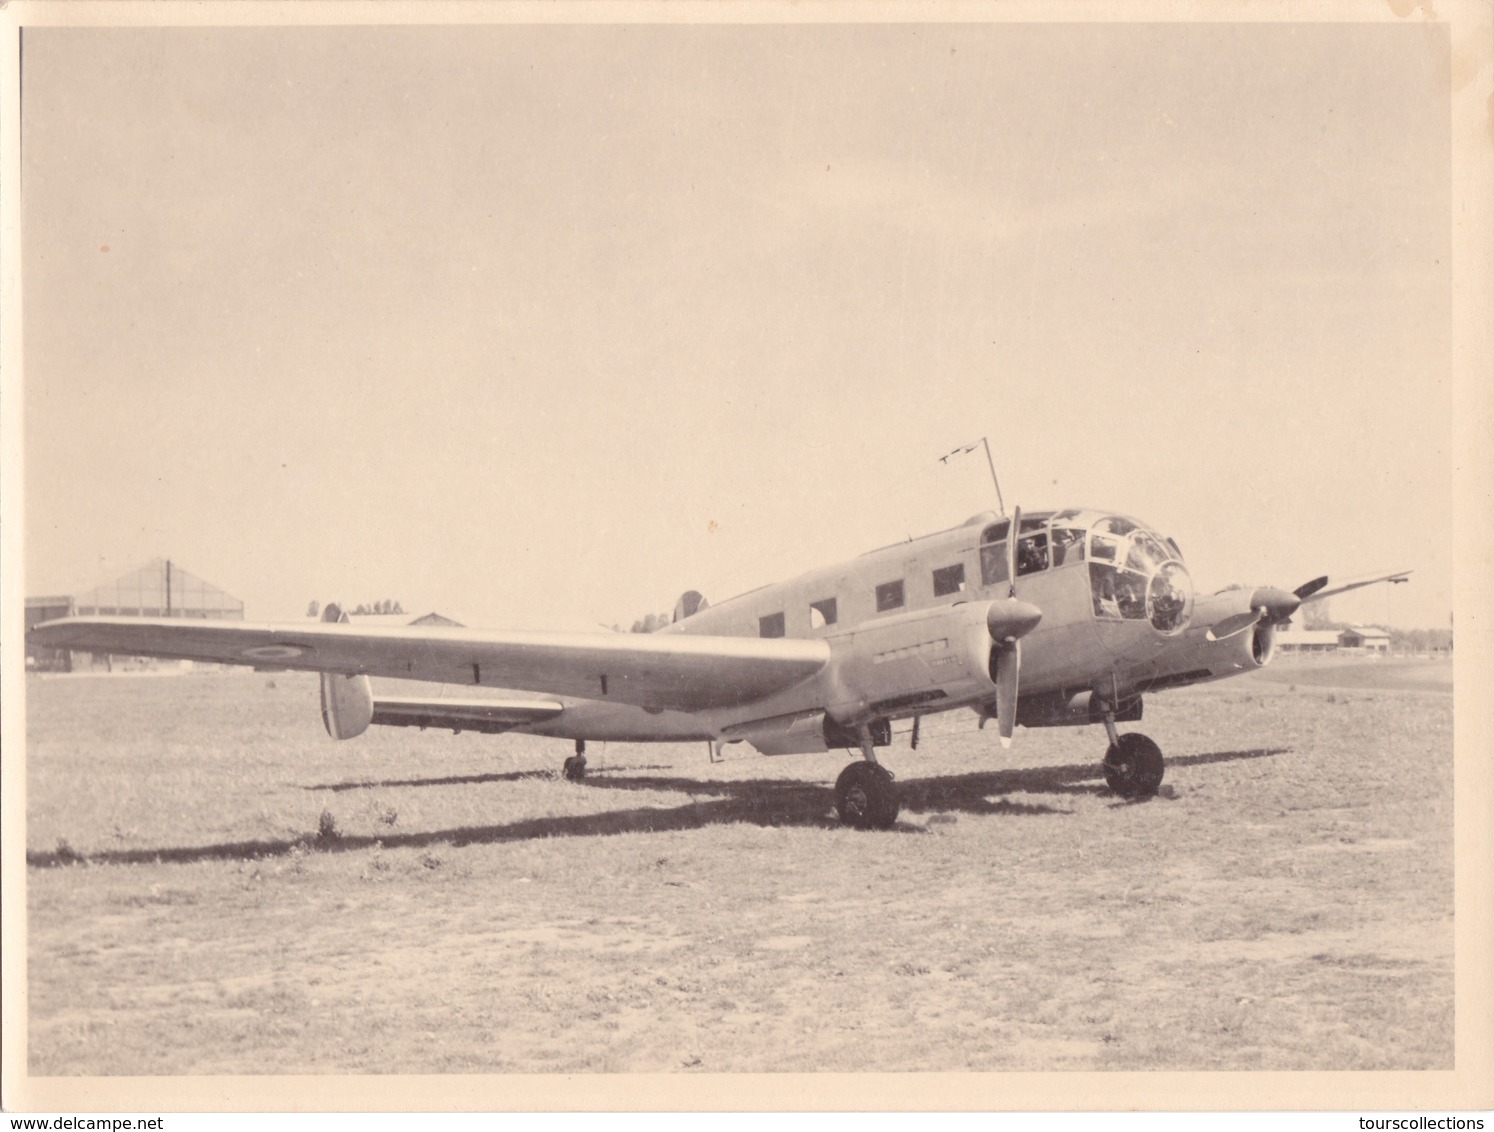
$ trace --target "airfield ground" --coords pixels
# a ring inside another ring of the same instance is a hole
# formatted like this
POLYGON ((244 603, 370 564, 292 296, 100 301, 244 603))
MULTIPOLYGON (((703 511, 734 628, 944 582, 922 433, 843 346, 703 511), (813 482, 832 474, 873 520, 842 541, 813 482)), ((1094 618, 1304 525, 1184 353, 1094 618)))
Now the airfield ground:
POLYGON ((1449 663, 1383 661, 1347 666, 1308 662, 1148 699, 1143 725, 1170 758, 1160 797, 1124 805, 1098 776, 1103 729, 1020 731, 1010 753, 966 718, 926 721, 919 751, 900 741, 884 756, 903 784, 903 816, 891 833, 855 833, 834 822, 829 785, 847 759, 840 754, 708 763, 704 747, 592 746, 592 776, 579 785, 557 779, 564 743, 392 729, 336 744, 320 729, 314 677, 282 673, 31 679, 28 683, 29 1066, 34 1074, 1062 1069, 1444 1069, 1453 1067, 1452 695, 1449 663))

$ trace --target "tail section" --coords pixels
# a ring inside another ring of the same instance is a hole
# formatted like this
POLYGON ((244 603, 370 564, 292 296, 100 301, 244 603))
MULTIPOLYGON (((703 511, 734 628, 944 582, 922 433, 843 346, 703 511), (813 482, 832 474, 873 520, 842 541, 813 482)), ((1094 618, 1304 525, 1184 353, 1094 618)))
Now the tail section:
MULTIPOLYGON (((336 739, 350 739, 362 734, 372 722, 374 706, 371 684, 366 674, 353 676, 324 673, 321 677, 321 705, 324 724, 329 734, 336 739)), ((331 623, 345 623, 349 621, 347 614, 336 603, 328 603, 323 612, 321 620, 331 623)))

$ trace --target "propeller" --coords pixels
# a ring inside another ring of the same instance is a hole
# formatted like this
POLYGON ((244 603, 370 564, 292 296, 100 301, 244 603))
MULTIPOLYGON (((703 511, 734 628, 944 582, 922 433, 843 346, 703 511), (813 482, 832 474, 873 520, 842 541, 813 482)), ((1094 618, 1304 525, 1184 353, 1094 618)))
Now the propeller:
POLYGON ((1296 588, 1293 592, 1298 599, 1306 600, 1327 586, 1329 582, 1329 576, 1325 575, 1314 579, 1296 588))
POLYGON ((1351 590, 1382 582, 1397 584, 1409 580, 1410 569, 1360 576, 1334 581, 1327 575, 1317 577, 1299 586, 1290 593, 1271 586, 1259 587, 1252 593, 1249 610, 1223 618, 1210 627, 1206 634, 1209 642, 1223 640, 1242 632, 1266 618, 1277 624, 1287 621, 1302 604, 1323 600, 1351 590))
POLYGON ((1037 625, 1042 616, 1041 610, 1029 603, 1018 600, 1016 595, 1017 549, 1021 520, 1021 507, 1015 507, 1008 534, 1007 567, 1009 586, 1008 597, 992 603, 987 615, 988 628, 994 643, 994 676, 997 687, 996 706, 999 737, 1003 748, 1010 748, 1015 724, 1021 662, 1020 638, 1037 625))
MULTIPOLYGON (((1211 626, 1205 635, 1210 642, 1227 639, 1252 627, 1264 619, 1277 623, 1287 621, 1301 604, 1302 598, 1296 593, 1288 593, 1276 587, 1267 586, 1258 588, 1252 593, 1249 611, 1227 617, 1211 626)), ((1316 583, 1308 583, 1304 589, 1316 583)), ((1314 580, 1323 581, 1326 585, 1326 579, 1314 580)))

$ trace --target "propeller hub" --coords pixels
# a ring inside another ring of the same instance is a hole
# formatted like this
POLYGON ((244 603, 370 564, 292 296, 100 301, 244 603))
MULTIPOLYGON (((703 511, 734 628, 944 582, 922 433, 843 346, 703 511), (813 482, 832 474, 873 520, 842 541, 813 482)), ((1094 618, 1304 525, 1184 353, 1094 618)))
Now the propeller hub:
POLYGON ((1288 620, 1301 604, 1302 599, 1295 594, 1273 586, 1264 586, 1255 589, 1251 600, 1252 608, 1264 611, 1270 621, 1279 623, 1288 620))
POLYGON ((993 640, 999 643, 1017 640, 1032 630, 1042 620, 1042 611, 1033 604, 1013 598, 992 601, 986 617, 989 632, 993 640))

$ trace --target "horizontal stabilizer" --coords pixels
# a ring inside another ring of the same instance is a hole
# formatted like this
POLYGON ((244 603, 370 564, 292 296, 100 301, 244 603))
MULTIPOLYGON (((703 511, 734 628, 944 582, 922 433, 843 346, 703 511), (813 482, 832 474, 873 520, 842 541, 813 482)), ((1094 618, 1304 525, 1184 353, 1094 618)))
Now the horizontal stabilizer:
POLYGON ((562 703, 549 701, 479 700, 460 701, 448 699, 426 700, 407 698, 379 699, 374 700, 371 722, 376 725, 434 728, 489 733, 501 733, 523 725, 555 718, 564 711, 562 703))

